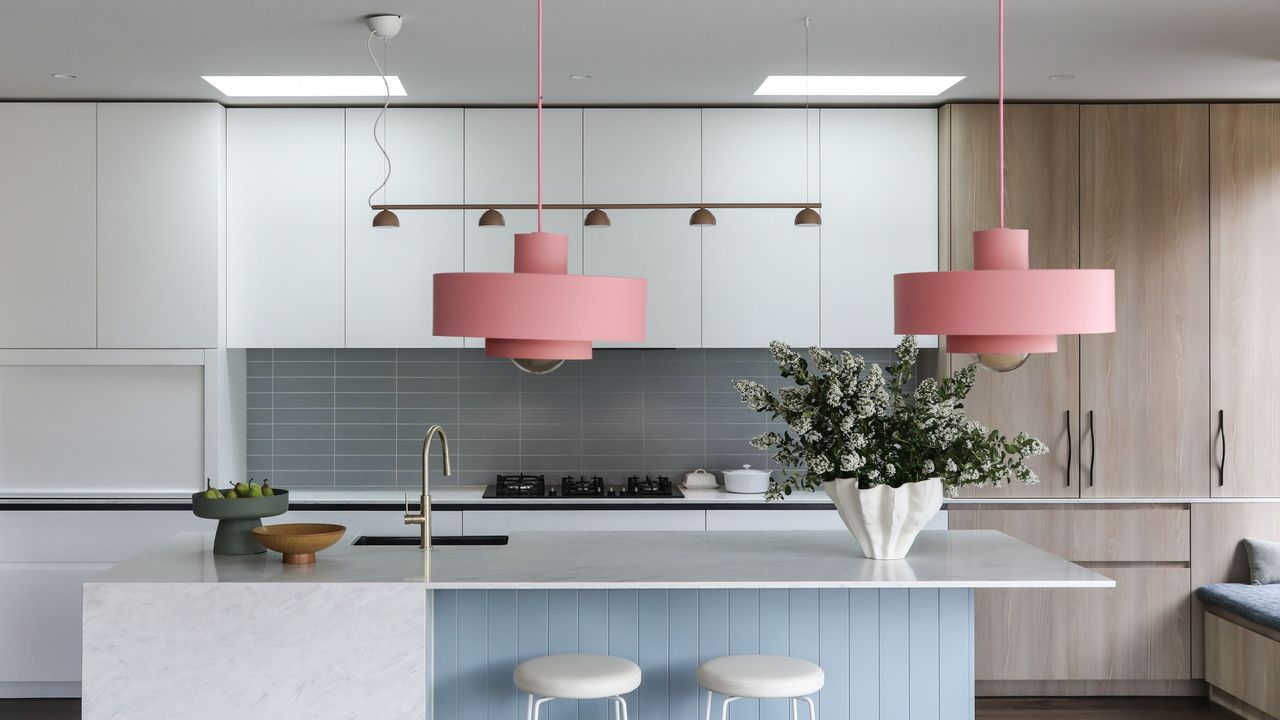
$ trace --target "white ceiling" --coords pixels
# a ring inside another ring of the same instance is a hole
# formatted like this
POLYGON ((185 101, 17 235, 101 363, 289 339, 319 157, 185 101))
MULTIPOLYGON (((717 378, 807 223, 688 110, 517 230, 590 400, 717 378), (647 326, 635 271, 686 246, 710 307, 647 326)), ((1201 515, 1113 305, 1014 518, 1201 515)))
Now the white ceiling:
MULTIPOLYGON (((403 13, 405 28, 391 46, 391 71, 401 76, 410 94, 395 104, 531 104, 534 91, 533 0, 0 0, 0 99, 223 99, 199 76, 247 74, 372 74, 365 48, 364 14, 381 12, 403 13), (79 81, 51 80, 54 72, 79 73, 79 81)), ((995 0, 545 0, 547 104, 785 104, 786 98, 756 98, 751 94, 766 74, 801 74, 803 67, 803 16, 812 15, 812 74, 956 74, 969 76, 940 98, 864 98, 858 104, 933 104, 995 97, 995 0), (571 81, 572 73, 594 73, 595 80, 571 81)), ((1211 99, 1280 98, 1280 0, 1008 0, 1007 7, 1008 96, 1013 99, 1211 99), (1074 81, 1049 81, 1050 74, 1074 74, 1074 81)), ((244 104, 324 104, 307 99, 272 102, 255 99, 244 104)), ((851 104, 852 99, 826 98, 813 104, 851 104)))

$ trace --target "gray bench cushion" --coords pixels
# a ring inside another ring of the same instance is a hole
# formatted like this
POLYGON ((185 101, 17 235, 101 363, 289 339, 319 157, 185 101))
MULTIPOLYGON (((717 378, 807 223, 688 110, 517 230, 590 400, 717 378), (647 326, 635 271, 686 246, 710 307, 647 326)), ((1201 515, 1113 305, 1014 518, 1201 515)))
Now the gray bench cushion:
POLYGON ((1197 590, 1197 597, 1206 604, 1221 608, 1266 627, 1280 630, 1280 585, 1259 585, 1228 583, 1204 585, 1197 590))

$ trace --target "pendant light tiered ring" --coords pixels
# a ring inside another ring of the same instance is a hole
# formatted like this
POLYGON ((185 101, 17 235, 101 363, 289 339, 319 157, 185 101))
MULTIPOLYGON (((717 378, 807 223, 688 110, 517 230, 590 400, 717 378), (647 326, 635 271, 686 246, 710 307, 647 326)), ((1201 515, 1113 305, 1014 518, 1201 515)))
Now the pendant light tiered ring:
POLYGON ((646 280, 638 278, 568 274, 568 237, 559 233, 516 233, 515 238, 515 273, 441 273, 434 276, 433 303, 433 326, 435 335, 484 337, 487 356, 543 360, 583 360, 592 358, 592 341, 636 341, 645 337, 646 280))
POLYGON ((895 332, 902 334, 934 334, 947 336, 947 352, 1013 355, 1057 352, 1057 335, 1108 333, 1115 331, 1114 271, 1109 269, 1029 269, 1028 230, 999 228, 974 232, 974 270, 899 274, 894 277, 895 332))

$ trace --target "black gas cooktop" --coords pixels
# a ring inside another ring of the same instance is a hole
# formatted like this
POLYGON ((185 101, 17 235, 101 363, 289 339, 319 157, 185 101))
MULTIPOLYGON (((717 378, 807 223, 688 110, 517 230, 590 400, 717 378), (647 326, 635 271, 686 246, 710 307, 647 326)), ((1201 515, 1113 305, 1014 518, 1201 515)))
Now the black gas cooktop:
POLYGON ((642 476, 635 475, 613 482, 608 481, 600 476, 564 476, 556 483, 548 483, 544 475, 516 474, 512 475, 498 475, 495 484, 488 486, 483 494, 483 498, 558 499, 598 498, 608 499, 681 498, 682 494, 667 476, 642 476))

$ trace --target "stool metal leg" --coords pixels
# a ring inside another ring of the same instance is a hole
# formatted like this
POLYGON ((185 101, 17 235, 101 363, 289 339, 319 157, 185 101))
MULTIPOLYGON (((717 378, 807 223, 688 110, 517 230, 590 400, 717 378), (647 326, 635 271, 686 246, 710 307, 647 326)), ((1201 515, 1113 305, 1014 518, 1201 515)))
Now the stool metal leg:
POLYGON ((722 709, 722 720, 728 720, 729 712, 729 706, 732 702, 743 698, 736 696, 728 696, 724 698, 722 709))
POLYGON ((614 702, 615 710, 615 720, 628 720, 628 710, 625 698, 618 696, 614 696, 611 698, 614 702))
POLYGON ((713 697, 713 692, 708 689, 707 694, 705 720, 711 720, 711 716, 713 697))
POLYGON ((798 711, 799 700, 803 700, 807 704, 809 713, 808 720, 817 720, 815 705, 812 699, 806 695, 801 697, 791 698, 792 720, 799 720, 798 711))
POLYGON ((534 695, 530 694, 528 699, 527 720, 538 720, 540 715, 541 705, 557 698, 550 697, 546 697, 535 699, 534 695))
POLYGON ((806 696, 802 698, 807 704, 809 709, 809 714, 810 720, 817 720, 816 710, 814 702, 810 697, 806 696))

